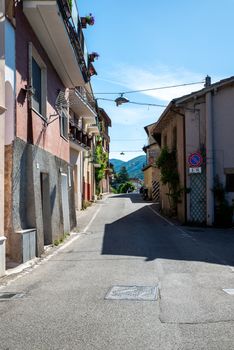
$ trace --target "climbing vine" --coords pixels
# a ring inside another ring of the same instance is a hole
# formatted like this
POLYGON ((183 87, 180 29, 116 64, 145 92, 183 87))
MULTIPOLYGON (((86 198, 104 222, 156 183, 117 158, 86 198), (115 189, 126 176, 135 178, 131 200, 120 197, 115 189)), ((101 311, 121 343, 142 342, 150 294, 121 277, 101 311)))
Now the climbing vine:
POLYGON ((100 192, 100 181, 105 178, 105 171, 107 167, 108 163, 108 154, 103 150, 102 143, 102 138, 98 136, 97 140, 95 152, 95 161, 100 167, 95 169, 95 175, 97 187, 97 194, 101 193, 100 192))
POLYGON ((167 147, 166 147, 162 149, 160 154, 156 162, 156 166, 160 169, 161 174, 161 178, 162 184, 167 185, 168 185, 168 189, 169 191, 167 194, 169 198, 169 202, 172 210, 173 210, 174 214, 176 214, 177 210, 177 205, 180 201, 180 198, 183 191, 184 190, 180 185, 179 175, 177 167, 177 162, 176 151, 174 150, 170 152, 169 151, 167 147))
POLYGON ((69 8, 70 6, 70 11, 72 11, 72 0, 68 0, 69 8))

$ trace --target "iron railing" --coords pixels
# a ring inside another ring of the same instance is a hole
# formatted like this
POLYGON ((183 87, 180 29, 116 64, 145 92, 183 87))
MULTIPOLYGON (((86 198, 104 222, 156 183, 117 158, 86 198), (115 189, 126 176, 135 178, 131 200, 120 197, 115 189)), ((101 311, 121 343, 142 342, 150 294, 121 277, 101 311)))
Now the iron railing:
POLYGON ((87 83, 90 79, 90 74, 89 74, 84 55, 84 50, 85 46, 84 37, 82 30, 81 24, 79 19, 78 18, 78 23, 76 27, 71 14, 71 13, 68 2, 67 0, 57 0, 60 12, 61 12, 64 23, 65 26, 73 48, 79 65, 85 82, 87 83))
POLYGON ((96 115, 96 103, 93 97, 90 93, 88 93, 86 89, 80 86, 75 89, 75 93, 86 103, 89 105, 89 106, 93 111, 96 115))

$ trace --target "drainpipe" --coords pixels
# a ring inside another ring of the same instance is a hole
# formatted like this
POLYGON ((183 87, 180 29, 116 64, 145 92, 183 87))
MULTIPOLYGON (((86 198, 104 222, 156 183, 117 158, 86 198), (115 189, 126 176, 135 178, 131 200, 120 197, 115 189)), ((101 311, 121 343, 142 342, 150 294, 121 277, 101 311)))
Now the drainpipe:
MULTIPOLYGON (((212 95, 211 91, 207 91, 205 99, 206 99, 206 207, 207 215, 206 222, 208 226, 212 225, 214 221, 214 197, 213 193, 214 181, 214 162, 213 139, 213 126, 212 103, 212 95)), ((206 77, 206 82, 205 87, 208 87, 210 84, 210 77, 206 77)))
POLYGON ((184 186, 185 190, 184 195, 184 210, 185 216, 184 218, 186 224, 187 222, 187 190, 186 192, 187 186, 187 167, 186 150, 186 126, 185 115, 184 113, 182 117, 183 119, 183 147, 184 165, 184 186))
POLYGON ((4 169, 5 155, 4 157, 5 149, 5 90, 5 1, 0 1, 0 196, 1 200, 0 205, 0 276, 3 276, 5 273, 5 241, 6 239, 4 235, 4 169))
MULTIPOLYGON (((183 164, 184 171, 183 169, 184 181, 183 185, 186 190, 187 188, 187 168, 186 149, 186 128, 185 113, 182 113, 176 110, 172 109, 173 112, 181 116, 183 121, 183 159, 184 157, 183 164)), ((184 223, 187 223, 188 218, 187 215, 187 193, 185 189, 184 193, 184 223)))

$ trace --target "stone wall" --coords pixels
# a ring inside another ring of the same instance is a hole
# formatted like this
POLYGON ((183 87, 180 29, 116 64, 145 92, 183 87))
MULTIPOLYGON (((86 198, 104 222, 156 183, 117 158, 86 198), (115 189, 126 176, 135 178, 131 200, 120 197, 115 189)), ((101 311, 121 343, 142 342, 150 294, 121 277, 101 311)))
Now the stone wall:
MULTIPOLYGON (((8 253, 12 259, 20 262, 21 258, 19 234, 14 232, 24 229, 36 228, 37 232, 36 255, 39 256, 44 252, 44 234, 47 230, 51 231, 51 243, 55 240, 60 239, 64 235, 61 189, 61 172, 68 174, 68 164, 64 160, 60 159, 36 146, 25 143, 22 139, 16 138, 13 145, 13 159, 12 174, 10 174, 10 169, 7 175, 10 190, 10 176, 12 181, 11 195, 12 197, 12 204, 9 199, 6 208, 7 212, 11 211, 12 223, 9 219, 7 230, 11 236, 9 241, 10 245, 8 249, 8 253), (49 179, 48 183, 49 185, 48 202, 46 206, 48 220, 45 228, 45 218, 42 211, 42 191, 41 174, 47 174, 49 179)), ((76 226, 76 222, 74 200, 74 194, 72 172, 71 172, 69 192, 69 201, 70 221, 71 229, 76 226)))

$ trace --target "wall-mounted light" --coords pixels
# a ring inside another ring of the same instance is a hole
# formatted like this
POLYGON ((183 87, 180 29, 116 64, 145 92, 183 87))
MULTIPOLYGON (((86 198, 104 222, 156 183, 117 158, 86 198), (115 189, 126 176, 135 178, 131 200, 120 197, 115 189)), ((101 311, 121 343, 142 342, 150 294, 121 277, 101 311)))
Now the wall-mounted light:
POLYGON ((0 115, 4 113, 7 109, 3 106, 0 105, 0 115))

